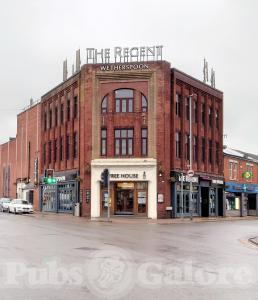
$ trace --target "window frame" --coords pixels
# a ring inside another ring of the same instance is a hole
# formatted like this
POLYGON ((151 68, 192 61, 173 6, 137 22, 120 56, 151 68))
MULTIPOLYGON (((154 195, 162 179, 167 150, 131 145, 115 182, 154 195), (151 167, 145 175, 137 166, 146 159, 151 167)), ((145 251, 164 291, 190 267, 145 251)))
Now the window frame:
POLYGON ((115 113, 134 113, 134 105, 135 93, 134 89, 122 88, 114 90, 114 109, 115 113), (126 90, 134 92, 132 97, 118 97, 116 96, 116 92, 120 90, 126 90), (125 101, 125 111, 123 111, 123 104, 125 101), (129 109, 131 106, 131 110, 129 109))
POLYGON ((101 135, 100 148, 101 156, 107 156, 107 128, 103 128, 105 127, 101 128, 101 135), (104 133, 105 131, 105 137, 103 137, 102 133, 104 133), (103 149, 103 142, 105 143, 105 147, 103 149))
POLYGON ((147 156, 148 154, 148 128, 146 127, 142 128, 141 129, 141 155, 143 156, 147 156), (146 131, 146 136, 143 136, 143 132, 146 131), (144 146, 145 144, 145 148, 144 146))
POLYGON ((133 156, 134 154, 134 128, 130 127, 131 128, 115 128, 114 131, 114 154, 116 157, 127 156, 133 156), (123 137, 122 135, 122 131, 126 130, 126 137, 123 137), (123 145, 125 141, 125 145, 126 153, 123 153, 123 145), (132 131, 132 137, 129 137, 128 135, 129 131, 132 131), (120 131, 119 137, 116 136, 116 132, 120 131), (119 153, 117 153, 117 143, 118 145, 119 153), (131 151, 129 151, 130 147, 130 143, 131 145, 131 151))

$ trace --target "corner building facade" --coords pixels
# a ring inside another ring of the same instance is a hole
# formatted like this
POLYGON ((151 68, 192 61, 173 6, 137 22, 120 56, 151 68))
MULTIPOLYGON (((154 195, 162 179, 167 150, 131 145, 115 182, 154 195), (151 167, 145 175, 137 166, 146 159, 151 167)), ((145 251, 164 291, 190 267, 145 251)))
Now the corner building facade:
MULTIPOLYGON (((205 102, 205 114, 208 120, 203 126, 197 122, 194 128, 194 134, 200 139, 206 137, 204 162, 200 157, 193 167, 208 185, 219 184, 223 174, 222 134, 223 130, 222 117, 222 93, 183 73, 171 68, 170 63, 163 61, 143 63, 111 64, 104 66, 100 64, 89 64, 82 66, 80 71, 42 97, 41 106, 41 134, 40 177, 43 178, 45 169, 54 169, 58 184, 51 186, 41 183, 40 192, 40 209, 44 211, 73 212, 75 203, 81 202, 81 216, 101 217, 107 215, 108 191, 101 184, 101 174, 104 169, 109 169, 110 181, 111 215, 126 215, 145 216, 149 218, 164 218, 177 217, 177 203, 175 173, 186 173, 189 164, 188 159, 187 140, 180 139, 180 154, 178 150, 178 130, 187 135, 189 124, 187 120, 187 101, 189 94, 195 92, 198 96, 198 114, 201 114, 201 104, 205 102), (183 100, 178 103, 178 93, 179 89, 183 100), (212 111, 212 117, 208 116, 210 107, 212 111), (178 115, 178 107, 183 114, 178 115), (211 151, 212 159, 207 155, 211 151)), ((217 206, 222 200, 217 192, 217 206)), ((202 148, 198 143, 198 154, 202 148)), ((199 195, 197 201, 202 201, 199 195)), ((207 201, 209 202, 210 192, 207 201)))

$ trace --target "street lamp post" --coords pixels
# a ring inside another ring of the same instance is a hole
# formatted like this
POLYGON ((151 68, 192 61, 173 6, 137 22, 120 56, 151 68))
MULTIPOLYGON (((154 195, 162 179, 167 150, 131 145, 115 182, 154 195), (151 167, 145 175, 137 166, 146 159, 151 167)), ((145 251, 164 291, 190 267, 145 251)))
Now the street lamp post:
MULTIPOLYGON (((192 134, 192 98, 193 94, 192 94, 190 95, 189 96, 189 128, 189 141, 190 145, 189 150, 190 150, 189 157, 189 169, 192 170, 192 134)), ((189 176, 190 186, 189 196, 190 200, 190 218, 192 221, 193 217, 193 207, 192 190, 192 177, 189 176)))

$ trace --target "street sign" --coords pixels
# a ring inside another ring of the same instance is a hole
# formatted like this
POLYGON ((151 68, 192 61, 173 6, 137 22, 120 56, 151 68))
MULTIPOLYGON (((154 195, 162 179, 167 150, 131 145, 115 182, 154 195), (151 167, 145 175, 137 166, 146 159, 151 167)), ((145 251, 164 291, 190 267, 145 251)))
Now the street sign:
POLYGON ((188 169, 187 174, 189 177, 193 177, 194 175, 194 171, 193 170, 189 170, 188 169))

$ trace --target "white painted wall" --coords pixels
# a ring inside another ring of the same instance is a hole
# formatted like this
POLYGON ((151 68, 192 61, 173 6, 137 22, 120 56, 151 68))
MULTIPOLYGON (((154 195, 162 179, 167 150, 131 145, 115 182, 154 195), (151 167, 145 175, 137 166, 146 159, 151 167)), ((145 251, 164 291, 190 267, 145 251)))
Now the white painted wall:
POLYGON ((113 174, 138 174, 138 179, 126 179, 120 178, 112 179, 112 181, 148 181, 148 210, 147 214, 148 218, 157 219, 157 163, 156 159, 147 158, 145 159, 96 159, 92 160, 91 165, 91 217, 94 218, 100 217, 100 186, 101 174, 104 168, 109 169, 109 172, 113 174), (146 175, 145 179, 143 175, 144 171, 146 175))

